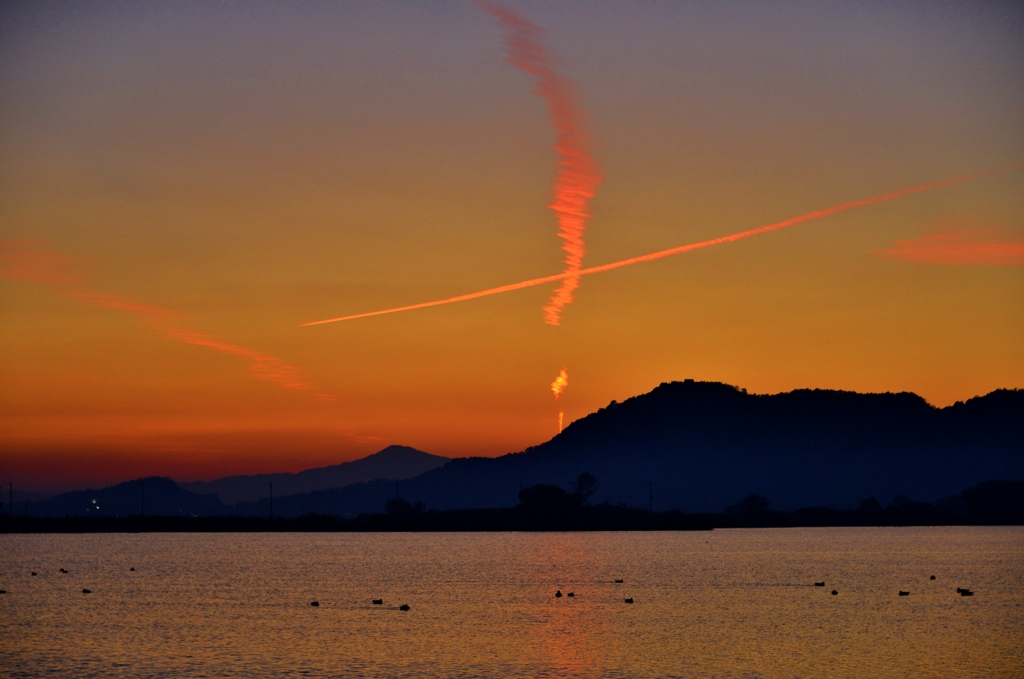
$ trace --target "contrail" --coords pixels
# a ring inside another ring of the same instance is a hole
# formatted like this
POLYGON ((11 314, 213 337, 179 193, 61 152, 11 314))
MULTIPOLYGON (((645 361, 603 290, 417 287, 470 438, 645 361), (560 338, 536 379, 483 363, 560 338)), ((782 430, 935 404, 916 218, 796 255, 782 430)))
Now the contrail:
POLYGON ((1024 163, 1015 164, 974 174, 961 176, 937 182, 899 190, 864 199, 840 204, 787 219, 782 221, 729 235, 696 243, 685 245, 598 266, 532 279, 444 299, 305 323, 299 327, 319 325, 401 312, 460 302, 541 285, 565 279, 604 272, 644 262, 652 261, 783 229, 805 222, 823 218, 862 207, 885 202, 906 196, 952 185, 1020 168, 1024 163))
POLYGON ((556 400, 560 397, 561 393, 565 390, 568 385, 568 377, 567 370, 564 366, 559 374, 550 385, 551 390, 556 400))
MULTIPOLYGON (((550 386, 552 392, 557 402, 562 392, 568 387, 568 379, 567 368, 563 367, 550 386)), ((564 412, 560 411, 558 414, 558 430, 560 434, 563 430, 564 412)))
POLYGON ((601 180, 601 175, 596 163, 588 153, 582 113, 576 103, 577 98, 571 81, 560 75, 554 68, 554 62, 542 42, 544 31, 508 7, 486 0, 477 0, 476 4, 494 16, 505 33, 510 63, 536 79, 534 93, 546 102, 557 140, 554 147, 558 155, 559 168, 553 187, 554 201, 548 206, 555 212, 559 228, 558 235, 563 241, 562 248, 566 253, 564 274, 550 301, 543 309, 545 322, 552 325, 560 325, 560 315, 565 306, 573 301, 573 291, 578 287, 585 247, 583 238, 589 213, 588 204, 601 180))
POLYGON ((96 307, 127 312, 139 318, 148 326, 163 336, 186 344, 204 347, 243 358, 249 362, 249 368, 254 377, 275 383, 284 388, 308 392, 319 400, 335 400, 331 395, 316 392, 303 378, 300 369, 276 358, 260 352, 224 342, 215 336, 195 331, 183 324, 174 310, 149 305, 131 298, 88 291, 84 281, 72 270, 74 258, 61 254, 39 250, 30 242, 0 242, 0 279, 28 281, 42 284, 55 294, 79 300, 96 307))

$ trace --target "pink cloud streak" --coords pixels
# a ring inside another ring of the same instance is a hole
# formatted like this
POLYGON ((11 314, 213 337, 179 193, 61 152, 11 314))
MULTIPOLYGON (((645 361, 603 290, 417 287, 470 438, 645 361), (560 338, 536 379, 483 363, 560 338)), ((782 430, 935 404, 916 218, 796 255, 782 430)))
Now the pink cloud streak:
POLYGON ((1024 266, 1024 241, 1014 240, 997 240, 992 229, 977 229, 943 233, 925 234, 913 240, 897 240, 892 248, 875 251, 889 258, 904 262, 953 266, 1024 266))
POLYGON ((180 320, 180 314, 172 310, 147 304, 128 297, 91 292, 83 280, 73 269, 75 258, 66 255, 36 249, 35 243, 20 241, 0 241, 0 279, 39 283, 55 294, 75 299, 95 307, 120 311, 134 315, 154 331, 165 337, 185 344, 204 347, 245 359, 249 362, 249 370, 255 378, 274 383, 284 388, 308 392, 319 400, 333 400, 332 396, 318 392, 304 380, 301 369, 264 353, 227 343, 213 335, 192 330, 180 320))

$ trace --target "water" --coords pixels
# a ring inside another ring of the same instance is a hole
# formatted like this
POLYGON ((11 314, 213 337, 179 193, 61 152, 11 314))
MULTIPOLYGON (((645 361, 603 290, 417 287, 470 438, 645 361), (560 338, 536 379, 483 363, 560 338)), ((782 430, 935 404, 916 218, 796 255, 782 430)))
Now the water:
POLYGON ((1024 528, 952 528, 727 530, 701 533, 264 534, 0 535, 0 638, 0 674, 7 676, 98 677, 237 677, 288 676, 401 677, 1023 677, 1024 670, 1024 528), (975 597, 958 597, 957 586, 971 587, 975 597), (556 588, 575 597, 553 598, 556 588))

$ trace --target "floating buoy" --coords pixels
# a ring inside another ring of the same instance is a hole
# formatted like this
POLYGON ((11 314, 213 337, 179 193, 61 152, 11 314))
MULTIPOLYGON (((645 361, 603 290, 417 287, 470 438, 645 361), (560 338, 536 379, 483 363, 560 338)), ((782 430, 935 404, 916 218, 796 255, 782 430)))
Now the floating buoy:
POLYGON ((35 572, 31 572, 31 576, 37 576, 37 573, 35 572))
POLYGON ((935 575, 931 575, 930 578, 930 580, 935 580, 936 578, 936 576, 935 575))
POLYGON ((557 598, 559 598, 563 596, 559 589, 554 596, 557 598))
POLYGON ((399 607, 399 610, 403 611, 407 611, 410 610, 410 606, 408 604, 404 604, 399 607))
POLYGON ((383 604, 383 600, 381 599, 373 599, 372 602, 373 605, 381 605, 383 604))
POLYGON ((132 568, 131 566, 130 571, 134 571, 136 570, 133 566, 132 568))
POLYGON ((614 580, 615 583, 619 583, 620 584, 624 582, 624 580, 622 579, 618 579, 614 580))
POLYGON ((319 603, 317 600, 313 600, 315 601, 310 602, 310 606, 319 607, 320 604, 319 603))
POLYGON ((631 604, 635 603, 633 598, 626 598, 625 600, 624 598, 624 603, 631 604))
POLYGON ((901 590, 901 591, 898 592, 898 596, 902 596, 901 597, 905 596, 909 596, 910 592, 901 590))
POLYGON ((825 586, 825 582, 821 581, 823 582, 816 582, 815 581, 814 586, 819 587, 823 587, 825 586))
POLYGON ((838 591, 836 590, 832 590, 831 594, 834 595, 838 595, 838 591))
POLYGON ((85 594, 90 594, 91 592, 91 590, 87 589, 82 589, 82 593, 85 594))

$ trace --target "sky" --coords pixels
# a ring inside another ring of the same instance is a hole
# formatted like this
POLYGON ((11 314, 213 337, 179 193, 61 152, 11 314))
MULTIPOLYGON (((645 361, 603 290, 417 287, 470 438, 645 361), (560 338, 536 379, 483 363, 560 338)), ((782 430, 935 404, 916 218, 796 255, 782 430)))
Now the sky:
POLYGON ((448 456, 498 456, 544 442, 577 418, 675 379, 721 381, 761 394, 804 388, 915 392, 937 406, 1024 384, 1024 168, 1024 66, 1024 12, 1010 3, 861 2, 401 2, 5 3, 0 13, 0 478, 30 487, 109 483, 155 473, 185 480, 335 465, 397 443, 448 456), (665 258, 584 276, 551 320, 552 297, 565 280, 447 305, 312 326, 306 323, 433 301, 740 233, 830 207, 961 177, 967 179, 665 258), (577 188, 579 262, 572 264, 562 214, 551 208, 560 179, 577 188), (538 62, 516 62, 500 9, 540 30, 521 34, 544 48, 538 62))

